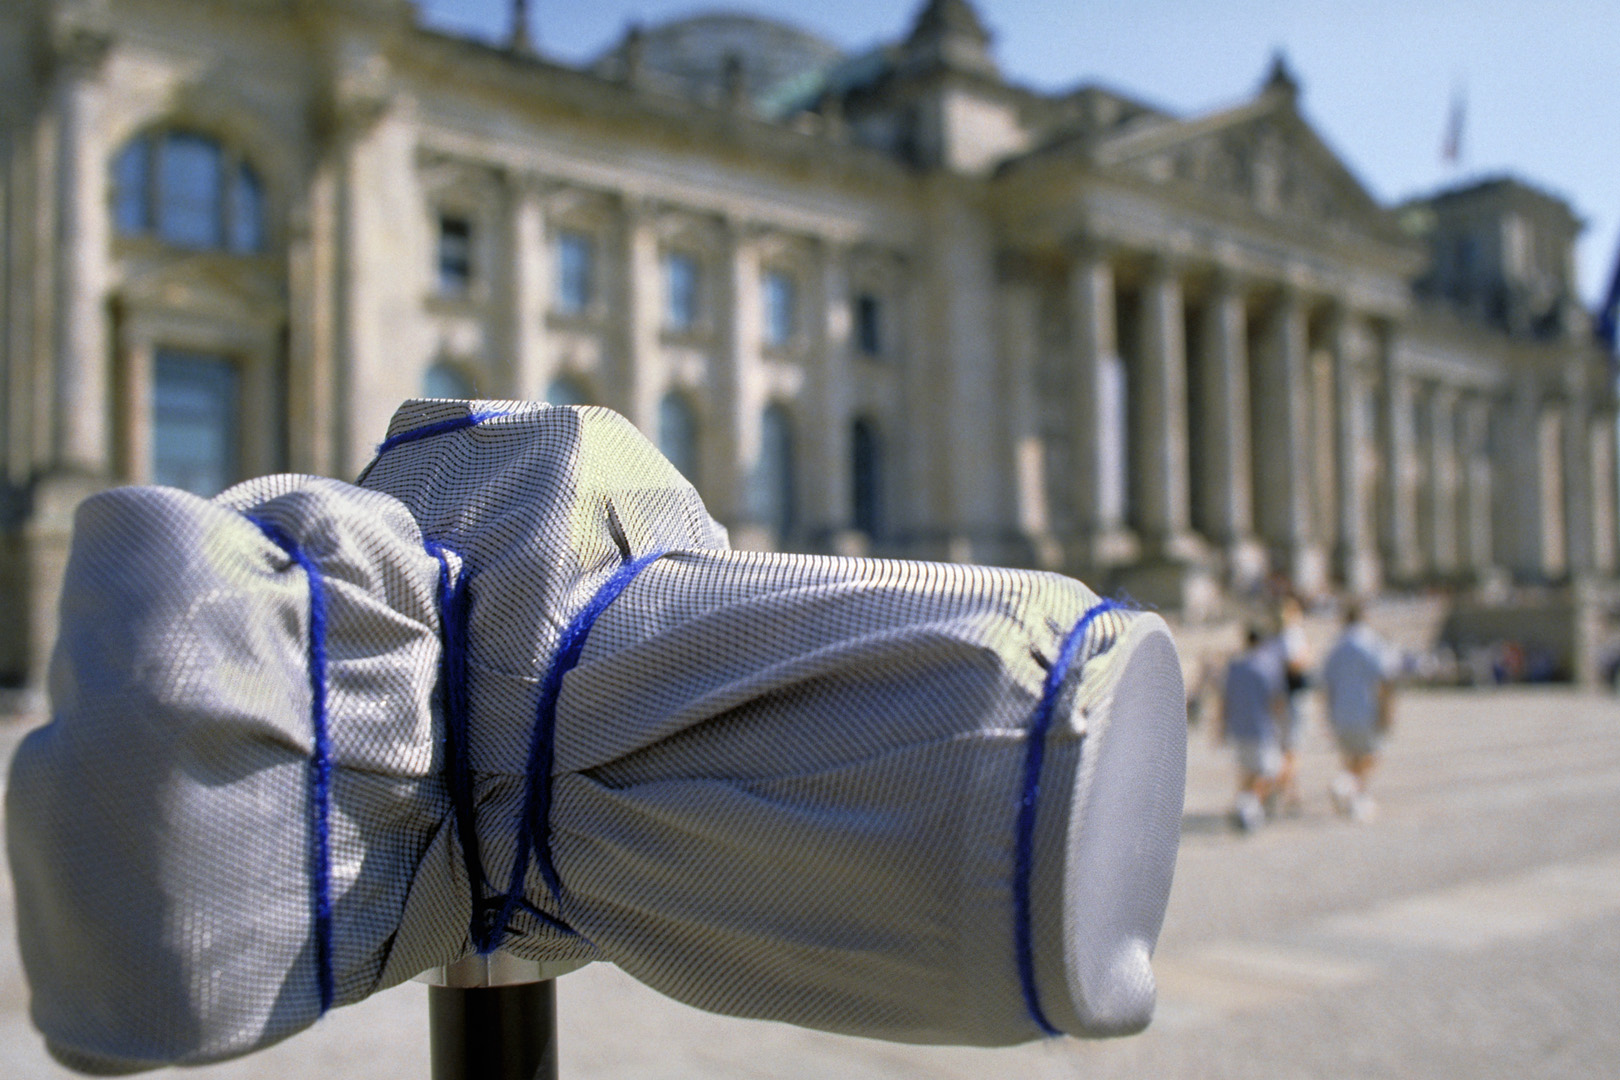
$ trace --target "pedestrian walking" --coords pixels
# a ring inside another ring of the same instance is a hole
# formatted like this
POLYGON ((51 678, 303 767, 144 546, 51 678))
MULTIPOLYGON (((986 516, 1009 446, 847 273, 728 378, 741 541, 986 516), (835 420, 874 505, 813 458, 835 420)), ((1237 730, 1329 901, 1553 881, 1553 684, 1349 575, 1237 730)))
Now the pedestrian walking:
POLYGON ((1285 711, 1285 679, 1280 654, 1255 627, 1248 630, 1245 650, 1229 663, 1226 675, 1218 737, 1233 744, 1239 769, 1238 790, 1233 814, 1235 823, 1245 831, 1256 831, 1265 821, 1265 802, 1274 794, 1283 762, 1278 738, 1285 711))
POLYGON ((1346 609, 1344 630, 1325 661, 1322 674, 1330 721, 1341 753, 1344 769, 1334 778, 1329 791, 1336 809, 1353 820, 1365 822, 1373 818, 1376 807, 1367 789, 1368 780, 1376 765, 1381 743, 1391 727, 1395 665, 1390 651, 1366 623, 1361 605, 1352 601, 1346 609))
POLYGON ((1303 738, 1309 703, 1309 680, 1312 664, 1309 642, 1304 627, 1304 609, 1298 598, 1291 593, 1284 596, 1279 607, 1278 632, 1273 644, 1280 654, 1286 688, 1284 716, 1278 733, 1281 762, 1275 795, 1284 813, 1297 814, 1301 808, 1297 774, 1298 748, 1303 738))

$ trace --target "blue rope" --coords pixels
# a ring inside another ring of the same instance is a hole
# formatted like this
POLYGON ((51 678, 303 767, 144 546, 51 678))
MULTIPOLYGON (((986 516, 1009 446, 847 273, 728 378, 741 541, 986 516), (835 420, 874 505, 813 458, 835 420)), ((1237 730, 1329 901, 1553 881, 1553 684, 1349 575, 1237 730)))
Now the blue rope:
POLYGON ((306 572, 310 610, 309 677, 312 705, 313 753, 309 763, 309 781, 313 823, 311 871, 316 943, 317 981, 322 1015, 332 1007, 335 995, 333 969, 330 833, 331 750, 327 720, 326 667, 326 602, 323 581, 314 561, 279 525, 266 519, 254 517, 248 518, 295 563, 306 572))
POLYGON ((470 575, 463 564, 463 573, 453 578, 449 561, 450 548, 429 540, 424 547, 439 563, 438 598, 443 639, 440 663, 442 695, 444 753, 447 783, 471 896, 470 941, 481 951, 486 951, 491 903, 485 895, 486 882, 478 841, 470 759, 467 695, 467 640, 471 606, 470 575))
POLYGON ((510 414, 504 410, 476 410, 466 415, 455 417, 418 428, 407 430, 387 438, 377 446, 376 453, 378 457, 401 445, 457 430, 471 427, 510 414))
POLYGON ((527 765, 527 788, 510 878, 498 919, 482 953, 495 950, 515 909, 528 906, 522 896, 531 856, 554 899, 561 900, 561 885, 551 857, 549 818, 551 801, 556 709, 564 676, 577 665, 590 631, 597 619, 644 568, 667 553, 658 550, 622 564, 566 626, 541 687, 527 765))
POLYGON ((1013 882, 1016 950, 1021 987, 1028 1012, 1041 1031, 1050 1037, 1063 1034, 1050 1023, 1040 1005, 1036 986, 1032 942, 1031 887, 1036 809, 1047 735, 1054 718, 1058 698, 1068 671, 1078 654, 1093 623, 1106 612, 1123 609, 1123 605, 1113 600, 1104 600, 1085 612, 1064 639, 1058 655, 1047 672, 1041 700, 1034 716, 1027 739, 1022 795, 1017 822, 1014 878, 1013 882))

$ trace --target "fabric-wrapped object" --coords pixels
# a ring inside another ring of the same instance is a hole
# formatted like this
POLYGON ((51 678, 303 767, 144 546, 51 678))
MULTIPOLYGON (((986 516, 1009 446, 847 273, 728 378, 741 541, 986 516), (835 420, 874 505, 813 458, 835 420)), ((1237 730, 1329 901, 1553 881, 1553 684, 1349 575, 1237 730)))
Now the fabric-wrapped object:
POLYGON ((625 420, 606 410, 511 403, 412 402, 402 408, 360 485, 293 475, 249 481, 210 501, 162 488, 121 488, 87 500, 77 519, 51 676, 53 719, 21 744, 7 794, 8 842, 34 1017, 58 1059, 89 1072, 124 1071, 237 1056, 300 1031, 322 1013, 474 952, 499 948, 529 960, 609 960, 658 990, 701 1008, 892 1040, 997 1045, 1053 1034, 1108 1035, 1139 1030, 1153 1010, 1150 954, 1164 914, 1178 838, 1185 766, 1185 707, 1175 647, 1158 616, 1113 608, 1079 583, 1053 574, 953 565, 731 551, 693 489, 625 420))

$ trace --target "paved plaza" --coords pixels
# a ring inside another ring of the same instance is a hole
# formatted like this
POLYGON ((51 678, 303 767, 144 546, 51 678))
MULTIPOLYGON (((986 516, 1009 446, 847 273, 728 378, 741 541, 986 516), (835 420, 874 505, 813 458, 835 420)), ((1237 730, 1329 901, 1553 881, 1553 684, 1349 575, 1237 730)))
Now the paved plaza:
MULTIPOLYGON (((739 1078, 840 1080, 1025 1078, 1614 1077, 1620 1067, 1620 805, 1620 699, 1561 690, 1411 691, 1403 696, 1385 770, 1377 777, 1380 817, 1368 826, 1336 819, 1325 794, 1334 758, 1319 724, 1304 756, 1305 812, 1246 838, 1225 823, 1232 779, 1229 756, 1193 731, 1183 846, 1156 967, 1161 984, 1158 1017, 1145 1035, 1101 1044, 1062 1040, 997 1051, 897 1046, 705 1015, 667 1000, 602 964, 566 977, 559 984, 562 1066, 565 1080, 739 1078)), ((198 1080, 300 1077, 407 1080, 427 1077, 426 989, 412 983, 331 1015, 309 1032, 247 1060, 187 1072, 198 1080)), ((0 1077, 17 1080, 71 1076, 49 1061, 26 1017, 27 993, 9 932, 0 944, 0 1077)), ((0 921, 12 924, 9 878, 0 877, 0 921)), ((3 733, 6 759, 21 729, 3 733)))

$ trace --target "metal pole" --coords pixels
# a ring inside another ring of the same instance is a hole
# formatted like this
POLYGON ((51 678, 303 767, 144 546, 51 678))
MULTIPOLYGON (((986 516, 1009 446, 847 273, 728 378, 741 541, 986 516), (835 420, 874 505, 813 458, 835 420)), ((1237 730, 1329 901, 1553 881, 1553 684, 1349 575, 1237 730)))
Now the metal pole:
POLYGON ((555 977, 582 966, 582 962, 540 964, 497 952, 487 956, 471 956, 446 967, 433 969, 417 977, 429 986, 431 1080, 558 1080, 555 977))
POLYGON ((554 980, 538 982, 474 988, 430 986, 429 995, 432 1080, 558 1080, 554 980))

